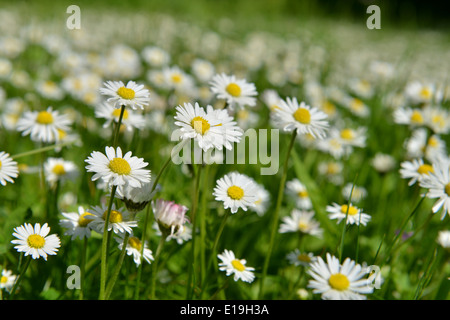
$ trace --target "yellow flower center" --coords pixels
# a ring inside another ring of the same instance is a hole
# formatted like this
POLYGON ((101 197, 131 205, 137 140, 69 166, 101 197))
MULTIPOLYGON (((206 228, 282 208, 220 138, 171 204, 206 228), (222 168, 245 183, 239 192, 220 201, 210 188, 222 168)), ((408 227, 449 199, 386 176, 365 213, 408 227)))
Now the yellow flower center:
POLYGON ((297 260, 301 262, 309 262, 307 263, 311 262, 311 260, 310 256, 309 256, 306 254, 300 254, 297 256, 297 260))
POLYGON ((445 121, 442 116, 438 115, 434 115, 432 118, 432 122, 438 126, 438 127, 443 128, 445 125, 445 121))
POLYGON ((179 74, 173 74, 171 77, 171 78, 173 82, 178 84, 179 83, 182 81, 182 76, 179 74))
POLYGON ((336 290, 343 291, 347 289, 350 285, 350 282, 346 276, 340 273, 335 273, 337 274, 332 274, 328 280, 329 285, 334 289, 336 290))
POLYGON ((304 108, 298 108, 294 113, 293 115, 295 119, 296 120, 301 123, 304 124, 309 124, 311 120, 311 115, 308 109, 304 108))
POLYGON ((341 138, 347 140, 352 140, 354 137, 354 131, 351 129, 343 129, 340 133, 341 138))
MULTIPOLYGON (((123 217, 121 212, 115 210, 111 210, 109 222, 114 223, 119 223, 123 221, 123 217)), ((107 212, 106 210, 103 215, 103 219, 106 220, 107 212)))
POLYGON ((333 175, 338 173, 339 171, 339 166, 335 163, 328 163, 327 168, 326 166, 327 171, 326 169, 327 174, 333 175))
POLYGON ((449 183, 445 185, 445 192, 449 197, 450 195, 450 183, 449 183))
POLYGON ((349 209, 348 206, 349 205, 342 205, 341 208, 341 213, 346 214, 347 214, 347 210, 348 211, 348 215, 356 215, 358 213, 358 209, 356 207, 352 206, 351 205, 349 209))
POLYGON ((226 90, 228 93, 234 97, 239 97, 241 94, 241 90, 240 86, 235 83, 231 83, 227 85, 226 90))
POLYGON ((303 232, 306 232, 308 229, 309 228, 309 224, 307 222, 301 221, 300 221, 298 225, 298 229, 303 232))
POLYGON ((62 175, 64 175, 66 172, 64 166, 61 164, 57 164, 53 167, 52 172, 59 176, 62 175))
POLYGON ((210 129, 210 125, 207 120, 199 116, 195 117, 191 120, 191 125, 194 130, 198 133, 203 135, 210 129))
POLYGON ((94 216, 90 213, 88 212, 84 212, 79 218, 78 221, 78 225, 81 227, 87 227, 87 226, 92 220, 88 218, 85 217, 88 216, 94 216))
POLYGON ((322 106, 323 111, 327 114, 330 115, 332 115, 336 113, 336 106, 330 102, 329 101, 325 101, 322 106))
POLYGON ((42 124, 44 125, 53 123, 53 117, 51 113, 46 111, 42 111, 38 113, 36 120, 37 123, 42 124))
POLYGON ((33 234, 29 236, 28 235, 27 242, 28 246, 32 248, 39 249, 45 246, 45 239, 41 236, 37 234, 33 234))
POLYGON ((351 100, 350 107, 353 110, 357 111, 361 111, 363 109, 364 105, 364 103, 359 99, 355 98, 351 100))
POLYGON ((239 271, 241 271, 241 272, 245 270, 245 267, 239 260, 235 259, 231 261, 231 263, 233 267, 234 268, 239 271))
MULTIPOLYGON (((119 109, 114 109, 112 113, 113 116, 117 118, 121 117, 120 116, 121 110, 121 108, 117 108, 119 109)), ((127 119, 129 115, 128 111, 125 109, 123 113, 122 119, 123 117, 123 119, 127 119)))
POLYGON ((114 158, 114 159, 110 161, 109 166, 110 169, 115 173, 122 175, 126 175, 130 174, 131 170, 131 168, 128 162, 122 158, 114 158))
POLYGON ((8 279, 6 276, 2 276, 0 279, 0 283, 4 284, 7 283, 8 279))
POLYGON ((120 87, 117 91, 117 93, 121 98, 125 99, 130 100, 134 99, 135 95, 135 91, 132 89, 124 87, 120 87))
POLYGON ((234 200, 239 200, 243 198, 244 194, 244 193, 243 189, 235 185, 228 188, 227 193, 230 198, 234 200))
POLYGON ((271 105, 269 109, 272 111, 274 111, 278 109, 279 109, 281 108, 277 105, 271 105))
POLYGON ((415 110, 417 111, 413 111, 413 113, 411 115, 411 122, 414 123, 420 124, 424 122, 422 114, 419 111, 415 110))
POLYGON ((0 170, 2 166, 2 162, 0 160, 0 170))
POLYGON ((427 174, 427 176, 430 172, 434 172, 433 167, 431 165, 427 164, 424 164, 420 166, 419 167, 417 170, 418 173, 423 174, 427 174))
POLYGON ((308 192, 305 190, 301 190, 303 191, 300 191, 297 193, 298 197, 303 198, 307 198, 308 196, 308 192))
POLYGON ((420 96, 424 99, 428 99, 427 100, 431 98, 432 93, 430 89, 425 87, 426 88, 422 88, 420 92, 420 96))
POLYGON ((437 139, 434 137, 430 137, 428 140, 427 146, 428 145, 432 147, 438 147, 439 143, 437 139))
POLYGON ((139 251, 141 251, 142 246, 141 243, 140 239, 134 236, 133 236, 129 238, 128 242, 131 247, 139 251))
POLYGON ((58 128, 57 131, 58 132, 58 136, 59 140, 60 140, 64 139, 67 135, 67 132, 63 130, 58 128))

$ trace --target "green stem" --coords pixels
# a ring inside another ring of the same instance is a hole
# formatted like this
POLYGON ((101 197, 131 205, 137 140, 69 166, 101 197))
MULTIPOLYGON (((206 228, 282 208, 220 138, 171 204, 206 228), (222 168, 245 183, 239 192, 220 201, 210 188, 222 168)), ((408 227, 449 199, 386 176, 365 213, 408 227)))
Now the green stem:
POLYGON ((113 143, 113 147, 116 148, 118 144, 118 141, 120 130, 121 125, 124 113, 126 106, 124 105, 122 105, 117 125, 116 126, 115 130, 113 143))
POLYGON ((128 242, 129 237, 130 233, 126 233, 124 237, 124 239, 122 249, 116 266, 110 280, 109 281, 106 290, 105 299, 108 300, 111 294, 121 269, 124 259, 128 242))
POLYGON ((27 270, 31 260, 31 256, 28 256, 28 258, 23 266, 23 267, 14 284, 9 296, 9 300, 12 300, 15 294, 17 288, 22 280, 23 277, 27 270))
POLYGON ((151 297, 153 300, 155 299, 156 281, 157 266, 162 249, 163 248, 166 241, 166 239, 168 235, 163 231, 161 236, 159 242, 152 265, 151 284, 151 297))
POLYGON ((110 232, 108 230, 108 226, 112 207, 114 198, 116 192, 117 186, 113 186, 112 189, 104 225, 101 253, 101 273, 100 288, 100 292, 99 299, 104 300, 106 296, 105 295, 106 286, 107 268, 107 261, 109 241, 109 236, 110 232))
POLYGON ((345 216, 343 228, 341 237, 339 253, 339 260, 341 263, 344 247, 344 242, 347 226, 348 213, 349 213, 354 187, 356 183, 357 178, 358 174, 355 178, 354 182, 351 189, 347 205, 346 215, 345 216))
POLYGON ((191 253, 188 265, 188 271, 187 294, 187 300, 193 299, 192 298, 193 293, 195 285, 193 283, 191 287, 193 268, 193 264, 195 260, 196 239, 197 213, 197 209, 199 197, 199 185, 201 173, 202 164, 199 165, 195 179, 193 198, 191 212, 192 230, 191 249, 191 253))
POLYGON ((84 298, 84 292, 85 286, 84 288, 85 273, 85 269, 87 253, 87 247, 88 239, 86 236, 83 240, 83 244, 82 249, 80 267, 80 293, 79 300, 83 300, 84 298))
POLYGON ((141 278, 144 259, 143 258, 143 254, 145 245, 147 228, 150 213, 150 209, 151 205, 149 204, 148 203, 144 221, 143 230, 142 234, 141 243, 141 262, 139 266, 138 267, 138 271, 136 279, 135 291, 134 295, 134 299, 137 300, 139 299, 140 288, 140 284, 141 278))
POLYGON ((20 153, 17 154, 10 157, 13 158, 15 160, 19 158, 28 156, 43 152, 49 151, 57 148, 60 147, 66 146, 71 144, 75 142, 73 141, 69 141, 71 142, 65 142, 65 143, 50 145, 52 146, 43 147, 20 153))
POLYGON ((266 253, 260 285, 259 290, 259 299, 263 298, 264 288, 264 284, 270 260, 271 255, 275 241, 275 237, 277 229, 277 223, 279 218, 279 214, 283 198, 284 191, 288 168, 288 164, 290 156, 291 151, 293 148, 294 144, 297 134, 297 129, 292 134, 283 167, 283 171, 280 183, 279 188, 276 206, 273 216, 272 215, 270 240, 268 249, 266 253))

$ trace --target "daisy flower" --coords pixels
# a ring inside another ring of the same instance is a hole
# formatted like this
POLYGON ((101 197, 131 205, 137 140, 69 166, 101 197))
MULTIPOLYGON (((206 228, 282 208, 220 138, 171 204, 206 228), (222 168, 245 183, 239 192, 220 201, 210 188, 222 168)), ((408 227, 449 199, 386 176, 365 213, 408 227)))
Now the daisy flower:
POLYGON ((407 186, 412 186, 418 181, 420 182, 423 177, 428 175, 434 171, 433 165, 424 163, 423 159, 419 158, 420 159, 414 159, 410 161, 405 161, 400 164, 400 168, 399 172, 401 176, 401 178, 406 179, 410 179, 407 186))
MULTIPOLYGON (((154 259, 152 252, 148 247, 147 241, 144 243, 144 247, 142 247, 142 242, 138 237, 134 236, 129 236, 126 246, 126 252, 128 256, 133 256, 133 260, 138 267, 141 263, 142 258, 150 264, 154 259)), ((119 244, 119 250, 123 249, 125 239, 124 234, 120 234, 114 238, 119 244)))
POLYGON ((439 231, 438 236, 436 240, 438 243, 440 245, 444 248, 449 249, 450 247, 450 230, 441 230, 443 231, 439 231))
POLYGON ((74 180, 78 173, 78 169, 75 164, 71 161, 67 161, 62 158, 49 157, 44 164, 45 177, 50 186, 55 186, 57 182, 62 183, 67 180, 74 180))
POLYGON ((188 220, 186 216, 188 209, 186 206, 178 204, 173 201, 169 201, 161 199, 157 199, 156 201, 152 201, 152 206, 155 219, 158 224, 160 230, 163 235, 168 236, 172 236, 183 232, 184 225, 188 220))
POLYGON ((233 117, 229 114, 228 110, 224 109, 214 109, 211 105, 207 105, 206 110, 207 114, 212 114, 220 122, 219 125, 222 129, 223 134, 216 138, 220 140, 216 143, 219 147, 218 148, 220 151, 222 144, 226 149, 231 150, 232 148, 232 143, 239 143, 243 135, 243 131, 237 124, 233 117))
POLYGON ((319 223, 313 217, 315 213, 312 211, 306 211, 295 209, 293 209, 290 216, 281 217, 282 222, 279 229, 279 233, 299 232, 303 234, 307 234, 315 236, 320 237, 322 236, 323 230, 319 227, 319 223))
POLYGON ((350 200, 350 196, 352 201, 358 202, 366 198, 367 196, 367 191, 364 187, 356 185, 353 185, 352 183, 348 183, 343 187, 342 191, 342 195, 345 199, 346 200, 350 200))
MULTIPOLYGON (((98 118, 102 118, 107 121, 103 124, 103 128, 107 128, 113 123, 118 123, 121 111, 121 108, 116 108, 107 102, 104 102, 98 106, 95 111, 95 116, 98 118)), ((134 127, 136 129, 140 129, 144 128, 146 124, 144 116, 135 112, 131 109, 124 109, 123 113, 121 125, 125 126, 125 130, 132 131, 134 127)))
POLYGON ((256 100, 255 96, 257 95, 256 87, 253 83, 249 83, 244 79, 238 79, 233 75, 228 75, 221 73, 213 76, 210 82, 211 91, 216 94, 217 98, 226 100, 227 105, 232 111, 237 105, 241 108, 247 106, 252 107, 256 105, 256 100))
POLYGON ((394 120, 395 123, 403 125, 407 125, 414 128, 415 127, 423 126, 425 125, 425 121, 424 117, 423 110, 417 108, 413 108, 403 107, 395 110, 393 114, 394 120))
POLYGON ((254 202, 254 206, 250 206, 249 209, 252 211, 256 212, 259 216, 263 216, 267 210, 270 200, 270 193, 265 189, 263 185, 257 183, 252 179, 254 181, 256 188, 256 201, 254 202))
POLYGON ((394 157, 388 154, 382 154, 384 153, 377 152, 371 161, 371 165, 373 166, 375 170, 381 173, 385 173, 394 169, 396 165, 396 161, 394 157))
POLYGON ((18 166, 16 161, 13 161, 9 154, 4 152, 5 151, 1 151, 0 154, 0 183, 4 186, 5 186, 7 182, 14 183, 14 182, 13 178, 17 178, 19 171, 18 166))
POLYGON ((296 201, 296 205, 299 209, 303 209, 308 210, 312 208, 312 203, 309 196, 308 192, 305 186, 299 180, 295 178, 295 179, 291 180, 286 183, 286 192, 290 197, 296 201))
POLYGON ((100 88, 100 93, 104 95, 108 96, 107 101, 111 103, 115 108, 120 108, 123 106, 128 106, 134 109, 141 108, 139 109, 144 109, 144 106, 148 105, 150 100, 149 95, 149 90, 145 89, 143 84, 139 85, 133 81, 129 81, 125 87, 124 83, 121 81, 108 81, 103 84, 106 87, 100 88))
POLYGON ((0 289, 5 289, 6 291, 10 291, 12 288, 14 284, 17 277, 16 275, 13 275, 11 270, 9 270, 3 269, 1 274, 0 281, 0 289))
POLYGON ((441 219, 442 221, 450 210, 450 160, 448 157, 435 162, 433 166, 434 171, 423 177, 419 182, 421 187, 428 189, 426 196, 429 198, 434 199, 438 198, 432 208, 433 213, 436 213, 442 209, 441 219))
POLYGON ((308 288, 312 288, 314 294, 321 294, 322 300, 364 300, 368 298, 365 295, 373 292, 373 288, 369 284, 369 280, 365 277, 367 273, 367 268, 364 268, 348 257, 341 266, 337 258, 327 253, 326 257, 327 262, 323 261, 322 257, 318 257, 316 262, 311 263, 308 273, 313 279, 309 280, 308 284, 308 288))
POLYGON ((105 150, 106 155, 97 151, 92 152, 90 156, 84 161, 88 163, 86 167, 87 171, 96 173, 92 176, 92 181, 95 181, 100 178, 107 184, 115 186, 123 185, 127 183, 132 187, 139 187, 144 183, 150 182, 150 170, 142 169, 149 164, 142 159, 132 155, 131 150, 124 155, 123 156, 120 146, 116 150, 112 147, 106 147, 105 150))
POLYGON ((423 128, 418 128, 413 131, 411 137, 405 141, 405 146, 408 158, 423 158, 423 157, 429 161, 434 162, 436 159, 447 156, 447 147, 445 141, 443 141, 439 135, 435 134, 428 136, 427 129, 423 128))
POLYGON ((299 134, 310 134, 315 138, 323 139, 326 135, 326 131, 329 125, 327 120, 328 116, 324 113, 316 108, 306 105, 305 102, 298 103, 297 98, 287 98, 284 100, 280 100, 280 103, 278 107, 272 114, 273 120, 275 125, 281 128, 285 131, 290 131, 297 130, 299 134))
POLYGON ((222 126, 222 121, 217 118, 218 113, 206 112, 204 108, 200 107, 196 102, 193 107, 191 103, 185 103, 184 106, 180 106, 176 107, 175 124, 180 127, 181 139, 193 139, 197 142, 199 147, 205 151, 211 148, 222 150, 224 145, 224 141, 228 141, 224 137, 224 129, 222 126))
POLYGON ((338 130, 338 134, 339 138, 342 143, 342 144, 354 147, 364 148, 366 145, 366 131, 367 131, 365 127, 360 127, 356 129, 349 128, 345 128, 338 130))
POLYGON ((231 172, 218 180, 214 189, 213 195, 214 195, 216 201, 223 201, 225 209, 230 209, 233 214, 237 212, 239 208, 245 211, 250 207, 254 207, 257 200, 257 187, 252 179, 245 175, 235 172, 231 172))
POLYGON ((177 66, 167 67, 162 70, 162 75, 164 83, 164 87, 168 89, 175 90, 179 92, 184 92, 193 91, 194 86, 194 82, 192 77, 177 66))
POLYGON ((148 46, 144 47, 141 53, 143 60, 151 66, 154 67, 160 67, 164 66, 168 64, 170 60, 170 55, 163 49, 158 47, 152 46, 148 46))
POLYGON ((435 86, 431 84, 423 84, 418 81, 414 81, 407 84, 405 88, 405 97, 414 104, 418 104, 427 103, 431 102, 435 92, 435 86))
POLYGON ((78 207, 78 212, 67 212, 69 213, 63 212, 61 213, 64 218, 60 220, 59 224, 62 228, 66 229, 65 235, 71 236, 72 241, 77 238, 81 239, 86 238, 90 238, 91 234, 91 229, 92 225, 90 223, 93 218, 93 214, 84 210, 85 209, 81 206, 78 207))
POLYGON ((343 104, 352 114, 358 117, 363 118, 367 118, 370 114, 370 108, 361 100, 357 98, 353 97, 348 97, 344 99, 343 104))
MULTIPOLYGON (((112 230, 116 234, 126 233, 132 234, 132 228, 138 226, 138 222, 134 220, 130 220, 130 213, 123 208, 116 208, 115 204, 113 204, 111 209, 109 221, 108 226, 108 231, 112 230)), ((103 234, 105 225, 108 209, 107 205, 103 204, 100 206, 94 206, 88 211, 92 214, 92 220, 90 224, 91 229, 103 234)), ((88 218, 91 218, 89 215, 88 218)))
POLYGON ((25 256, 31 255, 34 260, 43 257, 46 261, 48 255, 56 255, 57 251, 60 246, 60 238, 55 234, 49 235, 50 229, 46 222, 42 227, 38 222, 33 226, 27 222, 24 225, 14 228, 13 236, 17 238, 10 242, 17 245, 14 247, 19 252, 24 252, 25 256))
POLYGON ((132 187, 128 184, 121 185, 117 187, 116 193, 116 197, 122 200, 130 212, 135 213, 143 210, 153 197, 156 192, 160 190, 160 186, 158 184, 152 192, 153 182, 147 182, 138 187, 132 187))
POLYGON ((314 262, 318 259, 314 256, 314 254, 310 252, 308 253, 303 253, 297 248, 292 251, 288 253, 286 257, 290 264, 291 264, 295 266, 299 266, 301 265, 307 267, 313 262, 314 262))
MULTIPOLYGON (((179 231, 173 234, 167 236, 166 241, 169 241, 174 240, 180 245, 192 239, 192 227, 187 221, 179 231)), ((152 226, 152 227, 155 231, 156 236, 160 236, 163 234, 162 233, 157 222, 155 221, 152 226)))
POLYGON ((371 216, 362 212, 362 209, 358 208, 359 207, 353 206, 350 202, 350 207, 346 204, 342 205, 336 204, 338 203, 334 203, 326 207, 326 212, 330 213, 329 218, 332 219, 337 219, 338 224, 347 217, 346 224, 354 224, 358 225, 361 224, 365 226, 371 219, 371 216))
POLYGON ((325 161, 319 162, 318 167, 318 172, 323 176, 327 178, 327 180, 336 185, 340 185, 342 184, 344 180, 342 175, 343 169, 343 164, 340 162, 335 161, 331 160, 332 161, 325 161))
POLYGON ((71 121, 67 115, 59 114, 59 112, 52 109, 52 107, 48 107, 46 111, 25 111, 22 116, 18 121, 16 127, 17 131, 22 132, 22 136, 29 135, 32 141, 49 143, 58 142, 60 139, 60 131, 66 132, 70 130, 71 121))
POLYGON ((425 123, 434 133, 439 134, 448 134, 450 130, 450 112, 442 107, 431 107, 431 106, 424 109, 424 117, 425 123))
POLYGON ((256 270, 252 267, 246 267, 246 259, 237 259, 233 251, 225 249, 223 253, 217 256, 221 261, 219 264, 219 271, 226 271, 226 276, 234 275, 233 279, 236 281, 241 280, 245 282, 251 283, 255 278, 253 271, 256 270))

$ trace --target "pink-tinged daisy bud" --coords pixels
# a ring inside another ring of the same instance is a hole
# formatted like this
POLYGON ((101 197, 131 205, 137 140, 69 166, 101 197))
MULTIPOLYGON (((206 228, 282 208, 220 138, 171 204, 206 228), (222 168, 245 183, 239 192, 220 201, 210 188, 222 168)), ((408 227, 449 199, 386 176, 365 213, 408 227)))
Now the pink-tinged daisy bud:
POLYGON ((174 202, 161 199, 152 202, 153 210, 155 218, 162 233, 164 236, 173 235, 183 231, 184 225, 187 220, 185 213, 187 212, 188 208, 182 205, 177 204, 174 202))

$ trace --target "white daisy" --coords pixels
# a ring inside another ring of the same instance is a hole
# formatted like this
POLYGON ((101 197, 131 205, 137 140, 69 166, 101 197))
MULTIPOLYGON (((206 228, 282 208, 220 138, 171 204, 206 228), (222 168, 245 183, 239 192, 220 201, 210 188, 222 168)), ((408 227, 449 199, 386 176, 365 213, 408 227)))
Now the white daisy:
POLYGON ((213 77, 215 69, 212 63, 208 61, 201 59, 197 58, 191 63, 192 73, 202 82, 206 82, 210 80, 213 77))
POLYGON ((307 234, 319 237, 321 237, 323 233, 323 229, 320 228, 319 222, 313 219, 314 211, 306 211, 295 209, 293 209, 290 216, 281 217, 282 223, 280 224, 279 231, 281 233, 299 232, 303 234, 307 234))
POLYGON ((170 60, 170 56, 167 51, 159 47, 153 46, 148 46, 144 47, 141 53, 143 60, 148 64, 153 67, 160 67, 164 66, 168 64, 170 60))
POLYGON ((217 183, 213 193, 216 201, 223 201, 225 209, 230 209, 233 214, 237 212, 239 208, 245 211, 250 207, 254 207, 257 200, 257 187, 252 179, 245 175, 237 172, 232 172, 217 180, 217 183))
POLYGON ((317 259, 314 255, 314 254, 310 252, 308 253, 303 253, 297 248, 292 251, 288 253, 286 257, 290 264, 294 265, 295 266, 299 266, 301 265, 307 267, 312 263, 316 261, 317 259))
POLYGON ((158 224, 160 231, 167 236, 175 235, 183 232, 184 226, 188 220, 186 216, 186 212, 189 211, 187 207, 176 203, 173 201, 169 201, 161 199, 157 199, 156 201, 152 201, 152 206, 155 219, 158 224))
POLYGON ((48 255, 56 255, 57 251, 60 246, 60 239, 56 234, 48 235, 50 229, 46 222, 42 227, 38 222, 33 226, 27 222, 24 225, 14 228, 13 236, 18 238, 10 242, 17 245, 14 247, 19 252, 24 252, 25 256, 31 255, 33 259, 37 259, 42 256, 46 261, 48 255))
POLYGON ((161 189, 158 184, 152 192, 153 182, 147 182, 138 187, 132 187, 128 184, 121 185, 117 187, 116 194, 116 198, 120 199, 124 202, 129 212, 135 213, 143 210, 157 192, 161 189))
MULTIPOLYGON (((115 204, 113 203, 110 214, 108 225, 108 231, 112 230, 116 234, 126 233, 132 234, 132 228, 137 227, 139 223, 135 220, 130 220, 131 216, 129 212, 124 208, 116 208, 115 204)), ((108 210, 108 206, 104 204, 100 206, 94 206, 89 209, 89 211, 92 215, 92 222, 91 220, 90 225, 91 229, 96 231, 99 233, 103 233, 105 228, 105 223, 107 215, 108 210)), ((91 218, 91 216, 87 217, 91 218)))
POLYGON ((425 123, 434 133, 438 134, 442 134, 444 135, 449 133, 450 129, 450 113, 448 110, 441 107, 434 106, 430 106, 423 110, 425 123))
POLYGON ((423 128, 416 128, 412 133, 411 137, 405 141, 405 146, 408 158, 424 158, 433 163, 436 159, 444 157, 447 155, 447 149, 445 141, 443 141, 439 135, 435 134, 428 136, 427 129, 423 128))
POLYGON ((216 94, 217 98, 226 100, 227 106, 232 110, 237 106, 242 107, 247 106, 252 107, 256 105, 256 100, 255 96, 257 95, 256 87, 253 83, 249 83, 244 79, 238 79, 233 75, 228 75, 221 73, 213 76, 210 82, 211 91, 216 94))
POLYGON ((14 284, 17 277, 15 274, 14 276, 11 270, 9 270, 3 269, 1 274, 0 281, 0 289, 5 289, 6 291, 10 291, 12 288, 14 284))
POLYGON ((370 108, 361 100, 357 98, 353 97, 345 97, 343 101, 343 105, 354 115, 361 118, 367 118, 370 114, 370 108))
POLYGON ((221 261, 219 264, 219 271, 226 271, 226 276, 234 275, 233 280, 237 281, 240 279, 245 282, 251 283, 255 278, 253 271, 256 270, 252 267, 246 267, 246 259, 237 259, 233 251, 225 249, 223 253, 217 256, 221 261))
MULTIPOLYGON (((95 117, 106 119, 106 122, 103 124, 103 128, 107 128, 113 123, 118 123, 121 111, 121 108, 116 108, 107 102, 103 102, 103 103, 97 106, 95 112, 95 117)), ((121 123, 125 128, 126 130, 131 131, 135 128, 137 129, 141 129, 145 127, 146 123, 144 116, 135 112, 131 109, 124 109, 121 123)))
POLYGON ((406 85, 405 90, 405 96, 408 100, 414 104, 418 104, 427 103, 431 102, 435 92, 435 86, 432 84, 424 84, 418 81, 412 81, 406 85))
POLYGON ((308 288, 312 288, 314 294, 321 294, 322 300, 364 300, 368 298, 365 295, 373 292, 373 287, 369 285, 369 280, 365 277, 367 274, 367 268, 364 268, 348 257, 341 266, 337 258, 327 253, 326 257, 327 261, 326 264, 321 257, 318 257, 316 262, 311 263, 308 273, 313 279, 309 280, 308 284, 308 288))
POLYGON ((90 222, 92 221, 93 217, 92 213, 85 211, 83 207, 79 205, 78 209, 78 213, 74 212, 64 212, 60 213, 67 219, 62 219, 59 221, 59 225, 66 230, 65 235, 71 236, 72 241, 78 237, 80 239, 86 238, 90 238, 91 234, 91 226, 90 222))
POLYGON ((436 213, 442 209, 441 219, 442 221, 450 210, 450 160, 448 157, 444 159, 441 159, 433 164, 434 171, 423 177, 419 182, 421 187, 428 189, 426 196, 429 198, 434 199, 438 198, 432 208, 433 213, 436 213))
POLYGON ((251 206, 248 208, 252 211, 256 212, 259 216, 263 216, 267 210, 270 202, 270 193, 265 189, 263 185, 259 184, 254 180, 252 179, 254 181, 256 188, 256 201, 254 202, 255 206, 251 206))
POLYGON ((450 247, 450 230, 441 230, 443 231, 439 231, 438 236, 436 240, 443 248, 449 249, 450 247))
POLYGON ((162 74, 164 82, 164 87, 170 90, 175 90, 179 93, 188 93, 193 91, 194 85, 194 81, 192 77, 177 66, 171 67, 166 67, 162 70, 162 74))
POLYGON ((424 117, 423 110, 418 108, 413 108, 403 107, 395 110, 393 115, 395 123, 403 125, 407 125, 413 128, 416 127, 423 126, 425 125, 425 121, 424 117))
POLYGON ((342 205, 336 204, 338 203, 334 203, 330 206, 329 204, 326 208, 326 212, 330 213, 329 218, 332 219, 337 219, 338 224, 347 217, 346 224, 353 224, 357 225, 361 224, 365 226, 371 220, 371 216, 363 212, 361 208, 354 206, 350 203, 350 207, 346 204, 342 205))
POLYGON ((239 127, 233 117, 229 114, 228 110, 224 109, 214 109, 211 105, 207 105, 206 110, 207 114, 212 114, 220 123, 219 125, 222 129, 222 135, 218 137, 220 142, 215 143, 220 146, 224 145, 223 146, 230 151, 232 148, 232 143, 239 143, 243 134, 243 130, 239 127))
POLYGON ((349 200, 353 201, 358 202, 366 198, 367 196, 367 192, 366 188, 362 187, 363 186, 353 185, 352 183, 348 183, 343 187, 342 192, 342 196, 343 196, 345 200, 349 200))
POLYGON ((434 171, 433 165, 424 163, 423 159, 419 158, 420 159, 414 159, 410 161, 405 161, 400 164, 400 168, 399 172, 401 176, 401 178, 406 179, 410 179, 408 186, 412 186, 418 181, 420 182, 424 176, 428 175, 434 171))
POLYGON ((298 103, 297 98, 288 98, 285 100, 281 100, 279 106, 272 114, 274 124, 285 131, 291 131, 296 130, 300 134, 310 134, 315 138, 323 139, 326 135, 326 131, 329 125, 327 120, 328 116, 324 113, 316 108, 306 105, 305 102, 298 103))
POLYGON ((396 165, 396 161, 394 157, 388 154, 377 152, 371 161, 371 165, 375 168, 375 170, 381 173, 385 173, 394 169, 396 165))
POLYGON ((51 186, 55 186, 57 182, 63 183, 65 181, 70 180, 74 180, 78 174, 78 169, 74 162, 65 160, 63 158, 59 158, 49 157, 44 164, 45 178, 50 185, 51 186))
POLYGON ((228 149, 231 149, 231 142, 237 141, 241 134, 230 118, 226 111, 222 112, 215 111, 211 108, 208 108, 209 112, 206 112, 204 108, 200 107, 196 102, 193 107, 191 103, 185 103, 183 107, 179 105, 176 109, 175 124, 180 127, 181 135, 181 139, 193 139, 197 142, 199 147, 205 151, 214 148, 222 150, 224 146, 228 149))
POLYGON ((122 151, 119 146, 115 151, 113 147, 106 147, 105 150, 106 155, 97 151, 92 152, 90 157, 85 160, 88 164, 86 167, 87 171, 96 173, 92 176, 92 181, 95 181, 100 178, 107 184, 115 186, 123 185, 127 183, 132 187, 139 187, 144 183, 150 182, 150 170, 142 169, 149 164, 142 159, 132 155, 131 150, 122 157, 122 151))
MULTIPOLYGON (((141 263, 142 258, 150 264, 154 259, 152 252, 148 247, 147 241, 144 243, 144 247, 142 247, 142 242, 138 237, 134 236, 129 236, 126 246, 126 252, 128 256, 133 256, 133 260, 138 267, 141 263)), ((124 240, 124 234, 120 234, 114 238, 119 244, 119 250, 123 250, 124 240)))
POLYGON ((60 131, 66 132, 70 130, 71 120, 65 115, 61 114, 57 111, 52 109, 52 107, 48 107, 46 111, 25 111, 22 116, 18 121, 16 127, 17 131, 22 132, 22 136, 30 135, 31 140, 39 142, 51 143, 60 141, 60 131))
POLYGON ((7 182, 14 183, 14 182, 13 178, 17 178, 19 171, 18 167, 17 162, 12 159, 9 154, 4 152, 5 151, 0 151, 0 183, 4 186, 5 186, 7 182))
POLYGON ((364 127, 360 127, 356 129, 349 128, 345 128, 338 130, 338 134, 339 138, 342 143, 342 144, 354 147, 364 148, 366 145, 366 133, 367 129, 364 127))
POLYGON ((108 81, 103 84, 106 87, 100 88, 100 93, 110 97, 106 100, 109 102, 116 108, 120 108, 123 106, 128 106, 134 109, 141 108, 139 109, 144 109, 144 106, 148 105, 150 100, 149 95, 149 90, 145 89, 143 84, 139 85, 133 81, 129 81, 125 87, 124 83, 121 81, 108 81))
POLYGON ((342 175, 343 169, 343 165, 341 162, 330 160, 332 161, 325 161, 319 162, 318 167, 318 172, 322 175, 327 178, 327 180, 336 185, 340 185, 342 184, 344 180, 342 175))
POLYGON ((308 210, 312 208, 312 203, 310 199, 309 194, 304 184, 300 182, 301 181, 296 178, 294 178, 294 179, 287 182, 286 185, 286 192, 291 198, 295 200, 296 204, 296 206, 300 209, 308 210))
MULTIPOLYGON (((172 234, 167 236, 166 241, 169 241, 174 240, 180 245, 192 239, 192 226, 187 222, 182 226, 184 227, 180 228, 178 232, 172 234)), ((157 222, 155 221, 152 226, 152 227, 155 231, 156 236, 160 236, 163 234, 162 233, 157 222)))

